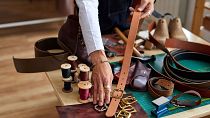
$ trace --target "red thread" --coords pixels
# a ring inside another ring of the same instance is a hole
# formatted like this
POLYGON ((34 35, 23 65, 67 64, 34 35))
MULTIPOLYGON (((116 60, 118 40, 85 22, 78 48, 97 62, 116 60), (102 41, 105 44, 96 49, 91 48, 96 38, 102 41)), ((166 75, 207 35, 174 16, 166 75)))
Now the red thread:
POLYGON ((89 93, 89 89, 79 89, 80 99, 83 100, 87 100, 88 99, 90 94, 89 93))
POLYGON ((84 72, 80 71, 80 75, 78 76, 80 76, 80 80, 83 81, 88 81, 89 79, 89 72, 84 72))
POLYGON ((74 61, 69 60, 68 62, 72 65, 72 70, 76 70, 77 64, 77 63, 78 62, 74 61))

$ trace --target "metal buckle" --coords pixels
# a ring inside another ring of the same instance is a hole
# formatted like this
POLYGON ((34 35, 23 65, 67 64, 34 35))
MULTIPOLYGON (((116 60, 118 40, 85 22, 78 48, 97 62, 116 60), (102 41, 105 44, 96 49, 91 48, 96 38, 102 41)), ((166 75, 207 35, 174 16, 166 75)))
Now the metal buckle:
POLYGON ((99 112, 105 111, 109 108, 108 107, 105 103, 104 106, 95 105, 94 108, 95 110, 99 112))
POLYGON ((182 105, 178 105, 177 102, 177 100, 172 100, 174 101, 170 101, 170 102, 173 106, 183 108, 187 106, 182 105))
POLYGON ((136 109, 132 106, 130 105, 126 105, 128 106, 125 106, 121 109, 128 112, 129 113, 133 113, 137 112, 136 109))
POLYGON ((121 110, 117 115, 115 118, 131 118, 131 113, 128 112, 124 110, 121 110))
POLYGON ((123 97, 123 93, 124 91, 120 89, 114 89, 112 92, 111 96, 113 97, 111 98, 121 99, 123 97), (121 92, 121 95, 119 97, 117 93, 117 96, 114 96, 114 92, 121 92))
POLYGON ((134 98, 136 97, 128 96, 126 98, 122 98, 122 100, 121 100, 124 104, 129 105, 130 105, 136 102, 137 100, 134 98))

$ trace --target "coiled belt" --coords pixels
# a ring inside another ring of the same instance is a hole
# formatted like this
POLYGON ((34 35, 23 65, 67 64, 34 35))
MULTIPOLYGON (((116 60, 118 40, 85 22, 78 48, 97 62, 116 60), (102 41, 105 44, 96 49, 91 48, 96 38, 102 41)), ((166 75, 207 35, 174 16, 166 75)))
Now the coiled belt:
POLYGON ((40 72, 49 71, 55 70, 60 68, 60 65, 64 63, 66 60, 69 54, 68 52, 63 50, 58 44, 57 42, 57 38, 46 38, 37 41, 34 46, 35 56, 35 58, 26 58, 28 59, 17 58, 13 57, 14 64, 17 71, 17 72, 24 73, 40 72), (53 50, 55 51, 52 51, 53 50))
MULTIPOLYGON (((206 61, 204 62, 210 63, 209 59, 210 57, 210 46, 205 45, 196 43, 183 41, 175 39, 167 39, 165 45, 166 46, 164 46, 154 39, 151 34, 149 34, 150 38, 149 41, 153 43, 156 47, 167 53, 167 55, 164 59, 163 66, 164 75, 158 72, 158 76, 164 77, 166 79, 171 80, 175 83, 175 87, 179 90, 181 91, 194 90, 200 93, 202 97, 210 97, 210 71, 203 72, 195 71, 185 67, 177 62, 180 60, 191 59, 202 61, 206 61), (178 50, 170 52, 169 52, 166 47, 175 48, 181 49, 182 50, 178 50)), ((149 27, 149 31, 153 30, 154 24, 151 24, 149 27)))

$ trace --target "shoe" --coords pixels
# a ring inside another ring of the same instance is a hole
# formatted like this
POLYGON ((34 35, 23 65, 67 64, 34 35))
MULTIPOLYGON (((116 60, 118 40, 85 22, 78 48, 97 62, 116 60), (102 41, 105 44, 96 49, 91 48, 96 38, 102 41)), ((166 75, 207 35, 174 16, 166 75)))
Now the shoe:
MULTIPOLYGON (((154 33, 153 36, 157 41, 164 45, 165 45, 166 38, 167 40, 169 37, 168 28, 166 19, 162 19, 164 18, 160 19, 159 19, 154 33)), ((151 42, 147 41, 145 43, 145 49, 150 49, 154 48, 154 46, 151 42)))
POLYGON ((170 38, 173 38, 178 39, 183 41, 187 41, 187 38, 182 29, 182 26, 180 18, 176 17, 176 18, 170 20, 168 27, 169 25, 168 30, 169 28, 169 34, 170 38))

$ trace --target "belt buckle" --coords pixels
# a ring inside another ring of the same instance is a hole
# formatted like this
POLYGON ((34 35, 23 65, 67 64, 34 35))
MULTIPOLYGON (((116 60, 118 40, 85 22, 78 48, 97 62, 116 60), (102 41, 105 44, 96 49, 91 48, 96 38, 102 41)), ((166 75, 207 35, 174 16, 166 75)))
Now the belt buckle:
POLYGON ((120 89, 114 89, 112 92, 111 96, 113 97, 111 98, 121 99, 123 97, 123 93, 124 91, 120 89), (119 97, 117 93, 117 96, 114 96, 115 91, 116 92, 121 92, 121 95, 119 97))
POLYGON ((100 105, 96 105, 95 104, 94 109, 99 112, 106 111, 108 107, 105 103, 104 106, 100 107, 98 106, 100 105))
POLYGON ((134 98, 136 97, 128 96, 124 98, 122 98, 122 102, 127 105, 130 105, 136 102, 137 100, 134 98))
POLYGON ((131 113, 128 112, 124 110, 120 110, 120 111, 117 115, 117 116, 114 117, 116 118, 131 118, 131 113))
POLYGON ((178 107, 183 108, 187 106, 177 104, 177 100, 174 100, 169 102, 176 107, 178 107))
POLYGON ((129 105, 125 106, 121 109, 129 113, 133 113, 137 112, 135 108, 133 106, 129 105))

